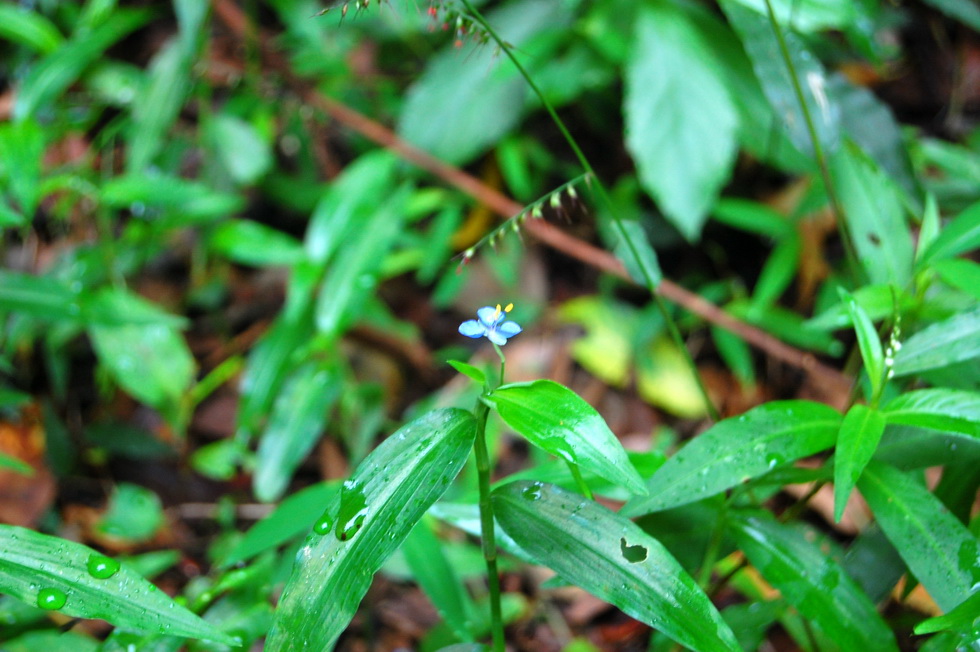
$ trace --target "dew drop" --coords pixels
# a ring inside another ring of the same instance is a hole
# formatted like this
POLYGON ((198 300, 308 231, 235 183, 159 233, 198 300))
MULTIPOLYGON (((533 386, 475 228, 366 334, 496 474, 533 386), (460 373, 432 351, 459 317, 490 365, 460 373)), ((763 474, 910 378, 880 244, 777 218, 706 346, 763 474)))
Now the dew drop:
POLYGON ((522 497, 531 501, 535 501, 541 498, 542 494, 541 483, 534 483, 524 489, 521 493, 522 497))
POLYGON ((108 579, 117 573, 120 568, 120 563, 112 558, 97 554, 93 554, 89 556, 87 563, 87 569, 89 574, 96 579, 108 579))
POLYGON ((325 535, 329 533, 333 525, 333 520, 328 511, 324 511, 324 512, 313 525, 313 532, 319 535, 325 535))
POLYGON ((38 593, 36 603, 38 607, 48 610, 55 610, 63 608, 67 601, 67 595, 62 591, 58 589, 49 587, 41 589, 38 593))
POLYGON ((363 525, 367 512, 366 498, 362 487, 359 482, 348 480, 342 485, 341 504, 337 519, 335 531, 336 537, 341 541, 349 541, 363 525))

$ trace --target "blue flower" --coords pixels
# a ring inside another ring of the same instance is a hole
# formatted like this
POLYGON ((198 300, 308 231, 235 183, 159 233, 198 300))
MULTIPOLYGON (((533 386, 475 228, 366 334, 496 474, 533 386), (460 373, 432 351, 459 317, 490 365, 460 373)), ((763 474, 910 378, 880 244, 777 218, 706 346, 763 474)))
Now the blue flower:
POLYGON ((499 304, 495 307, 489 306, 482 307, 477 311, 478 319, 465 321, 459 327, 459 331, 462 335, 472 338, 486 337, 496 345, 505 345, 508 339, 521 332, 523 328, 514 321, 504 321, 506 314, 513 308, 513 304, 508 304, 503 310, 499 304))

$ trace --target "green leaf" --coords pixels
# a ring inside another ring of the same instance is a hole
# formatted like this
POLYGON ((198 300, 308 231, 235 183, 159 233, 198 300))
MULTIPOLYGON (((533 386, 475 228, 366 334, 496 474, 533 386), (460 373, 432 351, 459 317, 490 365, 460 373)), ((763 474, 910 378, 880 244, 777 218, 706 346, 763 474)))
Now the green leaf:
POLYGON ((666 3, 643 7, 635 23, 635 44, 625 72, 624 109, 628 148, 637 164, 639 178, 645 189, 654 197, 668 219, 689 241, 697 240, 705 219, 723 184, 728 180, 736 153, 737 113, 720 73, 721 66, 696 26, 678 9, 666 3))
POLYGON ((882 410, 888 423, 921 427, 944 432, 965 434, 980 439, 980 394, 968 391, 937 388, 911 391, 901 395, 892 400, 882 410))
POLYGON ((316 531, 299 551, 294 571, 283 592, 266 647, 270 652, 289 649, 329 650, 346 627, 370 585, 372 576, 398 547, 428 508, 443 494, 464 464, 475 436, 476 424, 470 413, 456 409, 445 409, 432 412, 406 425, 390 436, 364 460, 345 484, 341 500, 332 502, 316 531), (328 529, 331 518, 337 522, 336 530, 328 529))
POLYGON ((52 101, 78 78, 85 69, 100 58, 109 46, 147 22, 151 15, 149 11, 117 9, 105 21, 93 29, 82 34, 76 34, 67 42, 49 54, 28 72, 19 87, 13 110, 15 120, 20 121, 32 116, 42 106, 52 101))
POLYGON ((694 502, 733 487, 749 479, 760 476, 778 466, 832 447, 841 422, 841 415, 828 406, 808 401, 773 401, 750 410, 742 415, 719 422, 691 441, 660 468, 648 483, 650 495, 632 500, 623 508, 622 513, 634 516, 694 502))
POLYGON ((33 218, 41 195, 40 184, 42 169, 42 160, 45 149, 45 137, 43 128, 34 120, 26 119, 17 123, 0 124, 0 149, 3 153, 3 160, 0 164, 0 181, 6 176, 6 184, 20 214, 29 220, 33 218))
POLYGON ((980 264, 970 260, 957 258, 938 261, 931 264, 932 268, 945 283, 980 300, 980 264))
MULTIPOLYGON (((905 292, 888 284, 866 285, 849 294, 850 298, 858 304, 872 322, 878 322, 898 312, 903 312, 913 307, 915 301, 905 292)), ((812 329, 827 330, 834 330, 853 326, 848 302, 842 299, 840 303, 835 304, 815 317, 807 321, 806 325, 812 329)))
POLYGON ((251 220, 228 219, 222 222, 211 235, 209 246, 213 251, 238 263, 258 267, 276 265, 289 265, 303 259, 304 253, 302 246, 294 237, 268 226, 251 220))
POLYGON ((980 547, 976 538, 952 515, 946 510, 938 499, 910 474, 903 473, 888 465, 872 462, 866 468, 858 486, 880 526, 915 576, 944 611, 949 611, 969 597, 980 578, 980 547))
MULTIPOLYGON (((939 431, 920 427, 888 425, 874 456, 875 460, 891 464, 903 470, 919 469, 931 466, 939 466, 964 461, 980 462, 980 439, 949 430, 939 431)), ((941 420, 938 426, 947 426, 941 420)))
POLYGON ((740 649, 731 631, 710 600, 665 548, 631 521, 590 500, 552 485, 522 481, 505 485, 491 493, 494 511, 503 529, 523 548, 562 577, 621 609, 625 613, 654 627, 691 649, 702 651, 736 651, 740 649))
MULTIPOLYGON (((450 43, 430 61, 425 71, 409 88, 398 122, 398 134, 420 148, 450 163, 459 164, 470 160, 496 142, 515 126, 524 111, 528 93, 526 83, 505 56, 494 54, 493 48, 468 42, 459 49, 450 43)), ((550 0, 529 0, 516 5, 504 6, 487 14, 487 20, 507 43, 513 47, 524 65, 530 65, 521 47, 544 29, 559 29, 568 23, 568 11, 550 0)))
POLYGON ((898 650, 894 635, 878 613, 869 598, 841 567, 823 552, 818 545, 807 540, 803 533, 779 523, 771 516, 762 517, 739 515, 732 520, 732 527, 739 547, 757 570, 805 617, 810 620, 842 650, 870 650, 881 651, 898 650))
POLYGON ((886 283, 905 288, 910 279, 914 252, 910 231, 905 219, 905 213, 897 188, 888 176, 852 142, 846 142, 831 160, 832 176, 845 216, 848 233, 860 262, 872 283, 886 283))
POLYGON ((201 183, 165 175, 148 175, 134 173, 115 177, 103 185, 101 199, 110 207, 131 208, 138 206, 144 210, 148 208, 169 211, 179 216, 179 224, 189 224, 224 217, 239 210, 245 203, 238 195, 218 192, 201 183))
POLYGON ((612 238, 613 242, 611 247, 616 257, 622 261, 630 277, 637 283, 653 291, 658 287, 662 278, 662 274, 656 252, 650 244, 648 237, 641 224, 637 220, 619 219, 618 226, 614 224, 604 231, 607 236, 612 238))
POLYGON ((140 542, 151 538, 164 522, 164 518, 161 501, 153 491, 140 486, 128 483, 119 483, 114 490, 105 513, 96 525, 96 529, 103 534, 127 542, 140 542))
POLYGON ((270 146, 250 123, 230 115, 220 113, 208 125, 208 132, 219 159, 233 180, 241 184, 252 184, 265 174, 274 163, 270 146))
POLYGON ((482 370, 472 365, 456 360, 449 360, 446 362, 457 371, 474 381, 482 385, 486 383, 486 375, 482 370))
POLYGON ((9 469, 24 476, 34 476, 34 469, 28 464, 17 458, 1 453, 0 454, 0 469, 9 469))
POLYGON ((296 369, 286 381, 276 401, 267 426, 261 437, 258 449, 257 464, 253 478, 253 489, 258 499, 267 502, 277 500, 286 489, 296 469, 320 439, 326 425, 328 412, 340 393, 343 383, 336 370, 323 367, 323 363, 309 362, 296 369))
POLYGON ((189 324, 186 318, 169 313, 157 304, 123 288, 107 287, 81 295, 83 319, 87 324, 105 326, 138 326, 153 325, 176 329, 185 329, 189 324))
POLYGON ((913 335, 903 343, 895 358, 894 373, 898 376, 913 374, 943 367, 980 356, 980 306, 971 310, 962 312, 938 323, 934 323, 913 335))
POLYGON ((922 257, 922 262, 927 263, 953 258, 962 253, 980 248, 980 201, 970 206, 959 215, 948 223, 926 250, 922 257))
POLYGON ((337 482, 314 484, 287 497, 277 506, 273 512, 251 527, 227 554, 220 560, 221 566, 226 568, 274 548, 301 534, 308 533, 312 525, 323 512, 325 507, 337 498, 340 488, 337 482))
POLYGON ((366 299, 377 281, 381 264, 400 231, 405 214, 405 203, 410 193, 408 186, 404 187, 387 196, 385 202, 369 216, 357 225, 357 230, 338 252, 316 300, 315 319, 318 332, 328 338, 335 338, 358 317, 366 299))
POLYGON ((126 163, 127 173, 140 173, 154 162, 155 158, 168 142, 167 133, 176 120, 191 88, 190 77, 191 60, 187 54, 180 39, 174 38, 158 52, 150 63, 141 92, 134 98, 132 106, 132 119, 126 163))
POLYGON ((29 10, 26 6, 19 7, 8 5, 0 6, 0 38, 28 46, 43 54, 49 54, 55 50, 64 42, 64 38, 55 25, 39 12, 29 10))
POLYGON ((533 444, 547 451, 628 489, 633 493, 644 493, 645 489, 642 479, 630 463, 624 449, 597 411, 571 390, 551 380, 538 380, 533 382, 509 384, 494 390, 487 398, 507 424, 533 444))
POLYGON ((980 592, 975 592, 968 598, 944 615, 930 618, 919 623, 914 629, 914 633, 918 635, 948 630, 969 633, 974 632, 974 624, 980 616, 980 592))
POLYGON ((864 364, 871 386, 871 395, 876 401, 885 380, 885 366, 884 353, 878 333, 869 317, 860 306, 847 292, 839 288, 839 293, 846 306, 857 336, 857 340, 864 364))
POLYGON ((755 286, 752 298, 752 306, 758 308, 767 307, 776 303, 796 276, 799 265, 802 244, 798 235, 794 233, 786 237, 776 245, 763 267, 755 286))
MULTIPOLYGON (((852 0, 770 0, 779 24, 791 26, 794 30, 804 33, 818 32, 833 28, 839 29, 849 26, 859 17, 856 5, 852 0)), ((740 4, 753 10, 763 16, 768 16, 766 0, 735 0, 740 4)))
POLYGON ((444 553, 442 545, 428 524, 428 519, 424 519, 414 527, 401 548, 413 576, 441 616, 457 637, 465 641, 471 641, 473 637, 472 629, 476 616, 476 607, 444 553))
POLYGON ((103 619, 117 626, 138 631, 207 639, 233 645, 235 640, 172 601, 168 596, 125 565, 110 573, 116 562, 83 545, 14 526, 0 525, 0 590, 29 604, 37 604, 40 592, 49 589, 41 598, 48 597, 48 606, 59 604, 59 593, 67 599, 58 611, 68 616, 103 619))
POLYGON ((881 412, 861 404, 854 404, 846 414, 841 424, 837 439, 836 454, 834 469, 834 520, 839 522, 851 492, 866 465, 872 458, 886 426, 885 416, 881 412))
POLYGON ((21 312, 33 318, 54 321, 69 321, 80 318, 81 310, 78 296, 67 283, 47 276, 37 276, 8 271, 0 269, 0 312, 21 312))
POLYGON ((99 642, 91 638, 72 632, 62 632, 55 630, 39 630, 25 633, 3 642, 3 652, 34 652, 41 650, 48 652, 104 652, 105 648, 100 646, 99 642))
POLYGON ((195 362, 181 334, 174 328, 157 324, 112 326, 92 325, 89 329, 89 334, 100 361, 124 390, 139 400, 162 411, 167 419, 174 423, 178 415, 181 399, 193 380, 195 372, 195 362))
MULTIPOLYGON (((780 119, 791 141, 800 152, 813 153, 813 148, 806 122, 795 93, 793 80, 785 64, 778 42, 767 17, 743 6, 734 0, 723 0, 720 5, 740 38, 759 81, 776 117, 780 119)), ((817 136, 825 152, 831 152, 838 146, 840 135, 840 108, 828 100, 825 90, 828 84, 828 78, 817 57, 806 48, 801 38, 789 30, 782 30, 799 81, 805 104, 813 120, 817 136)))

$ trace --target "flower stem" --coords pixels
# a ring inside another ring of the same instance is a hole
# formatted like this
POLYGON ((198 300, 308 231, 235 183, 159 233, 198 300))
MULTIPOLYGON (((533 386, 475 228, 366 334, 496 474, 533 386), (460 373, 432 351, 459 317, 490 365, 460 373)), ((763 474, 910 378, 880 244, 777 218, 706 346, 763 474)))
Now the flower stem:
POLYGON ((601 202, 612 218, 620 237, 626 245, 630 254, 643 274, 643 284, 651 293, 660 312, 668 326, 668 332, 684 358, 695 379, 708 413, 713 421, 718 421, 719 415, 708 394, 693 359, 680 336, 680 332, 658 290, 659 279, 653 278, 648 269, 640 262, 641 258, 635 244, 630 237, 604 185, 597 175, 588 159, 552 105, 517 58, 512 49, 499 35, 469 0, 461 0, 470 16, 481 26, 513 64, 535 94, 559 130, 587 175, 595 182, 596 192, 601 202))
POLYGON ((478 474, 479 504, 481 527, 482 550, 487 569, 490 597, 492 644, 493 652, 504 652, 504 637, 500 598, 500 586, 494 528, 494 518, 490 495, 490 462, 485 431, 490 408, 481 400, 476 407, 477 431, 474 447, 478 474))
POLYGON ((585 497, 591 500, 594 498, 593 494, 583 477, 577 464, 569 461, 567 463, 573 477, 579 489, 585 497))

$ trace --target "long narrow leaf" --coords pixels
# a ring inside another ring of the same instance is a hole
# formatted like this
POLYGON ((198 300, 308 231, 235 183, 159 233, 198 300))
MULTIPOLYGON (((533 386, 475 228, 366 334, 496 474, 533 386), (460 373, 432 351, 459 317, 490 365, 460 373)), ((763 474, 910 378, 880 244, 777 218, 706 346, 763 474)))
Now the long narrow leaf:
POLYGON ((872 458, 886 426, 886 420, 880 412, 861 404, 855 404, 848 412, 841 423, 836 450, 836 461, 834 469, 834 519, 839 522, 850 494, 868 461, 872 458))
POLYGON ((857 486, 873 511, 880 526, 916 577, 943 610, 949 611, 969 597, 980 580, 980 544, 961 522, 948 512, 937 498, 911 476, 888 465, 872 462, 866 469, 857 486))
POLYGON ((805 617, 811 620, 843 650, 898 651, 894 635, 876 611, 872 602, 842 568, 796 530, 777 522, 774 518, 749 516, 733 519, 733 527, 739 547, 757 570, 805 617))
POLYGON ((0 525, 0 590, 30 604, 57 610, 69 616, 102 619, 118 626, 143 632, 165 633, 169 635, 208 639, 234 645, 235 640, 174 602, 164 593, 131 569, 80 544, 14 526, 0 525))
POLYGON ((555 571, 564 579, 574 583, 636 618, 663 632, 689 648, 700 651, 740 651, 733 634, 707 596, 664 547, 630 520, 592 501, 552 485, 521 481, 508 484, 494 491, 492 497, 496 516, 504 530, 528 552, 555 571))
POLYGON ((432 411, 395 432, 367 457, 345 484, 340 501, 333 501, 297 556, 297 564, 284 590, 266 646, 268 651, 302 649, 322 651, 330 649, 350 621, 369 586, 373 575, 402 542, 424 513, 445 491, 464 463, 475 434, 475 421, 470 413, 455 408, 432 411))
POLYGON ((814 454, 833 445, 841 420, 840 414, 828 406, 808 401, 775 401, 755 408, 741 416, 721 421, 689 443, 658 470, 648 484, 649 496, 633 499, 624 508, 622 513, 634 516, 694 502, 715 494, 772 470, 775 466, 814 454))

